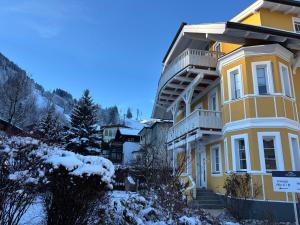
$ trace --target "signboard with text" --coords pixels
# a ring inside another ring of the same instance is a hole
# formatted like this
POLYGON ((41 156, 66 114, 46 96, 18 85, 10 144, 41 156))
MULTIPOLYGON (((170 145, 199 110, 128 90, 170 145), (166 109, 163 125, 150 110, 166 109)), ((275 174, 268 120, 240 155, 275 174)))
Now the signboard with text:
POLYGON ((300 171, 274 171, 272 172, 273 190, 276 192, 289 192, 300 193, 300 171))

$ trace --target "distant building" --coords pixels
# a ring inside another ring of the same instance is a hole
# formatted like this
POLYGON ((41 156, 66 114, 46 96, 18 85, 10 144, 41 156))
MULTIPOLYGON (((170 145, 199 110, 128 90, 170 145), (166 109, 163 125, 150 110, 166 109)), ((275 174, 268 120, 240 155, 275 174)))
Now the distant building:
POLYGON ((17 127, 17 126, 12 125, 9 123, 1 119, 0 120, 0 134, 2 133, 10 135, 21 135, 25 133, 22 129, 17 127))
POLYGON ((139 146, 140 140, 139 131, 144 126, 137 121, 133 121, 129 120, 126 125, 119 124, 115 125, 102 126, 100 132, 101 137, 102 141, 102 156, 110 159, 113 163, 118 164, 127 165, 133 160, 132 152, 139 150, 140 144, 139 146))
POLYGON ((173 123, 172 121, 166 120, 157 120, 159 121, 155 121, 151 124, 152 125, 146 126, 139 132, 140 140, 140 149, 137 151, 133 152, 133 156, 135 160, 139 160, 142 157, 144 148, 146 146, 150 146, 154 149, 162 153, 166 150, 167 138, 168 131, 170 127, 172 127, 173 123))
POLYGON ((103 142, 108 143, 112 140, 115 139, 116 133, 119 128, 129 128, 126 126, 121 124, 117 124, 115 125, 111 125, 101 126, 100 133, 101 138, 103 142))

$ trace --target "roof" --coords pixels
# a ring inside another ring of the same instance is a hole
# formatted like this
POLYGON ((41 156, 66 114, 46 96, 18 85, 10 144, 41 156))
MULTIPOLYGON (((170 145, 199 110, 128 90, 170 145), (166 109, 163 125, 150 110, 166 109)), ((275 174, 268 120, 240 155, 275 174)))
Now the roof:
POLYGON ((171 52, 172 47, 175 43, 182 30, 185 25, 187 25, 187 23, 183 22, 182 22, 179 28, 176 33, 175 37, 173 38, 172 42, 167 51, 163 59, 162 63, 165 63, 167 57, 168 57, 170 50, 171 52))
POLYGON ((121 135, 137 136, 138 136, 140 130, 133 129, 127 128, 120 128, 119 130, 121 135))
POLYGON ((129 127, 123 124, 116 124, 114 125, 107 125, 101 126, 101 129, 110 128, 119 128, 122 127, 127 128, 129 127))
MULTIPOLYGON (((254 40, 259 40, 265 43, 276 43, 285 42, 285 38, 292 39, 299 41, 300 35, 296 33, 273 28, 245 24, 229 21, 230 22, 217 23, 205 24, 185 25, 181 30, 181 34, 177 36, 176 41, 170 47, 166 60, 172 60, 172 58, 176 57, 178 52, 181 52, 191 46, 188 46, 191 40, 196 40, 200 43, 206 43, 210 41, 220 41, 233 43, 240 44, 246 44, 254 40), (279 41, 283 38, 279 37, 284 37, 283 41, 279 41), (263 36, 258 34, 267 34, 263 36)), ((296 43, 294 41, 287 40, 288 44, 296 43)), ((292 45, 286 47, 293 49, 292 45)), ((299 46, 295 49, 300 50, 299 46)))
POLYGON ((289 0, 257 0, 252 4, 240 13, 230 20, 233 22, 239 22, 245 18, 252 14, 256 11, 262 8, 265 8, 270 9, 274 11, 283 11, 289 13, 291 13, 300 14, 300 3, 299 1, 289 0))

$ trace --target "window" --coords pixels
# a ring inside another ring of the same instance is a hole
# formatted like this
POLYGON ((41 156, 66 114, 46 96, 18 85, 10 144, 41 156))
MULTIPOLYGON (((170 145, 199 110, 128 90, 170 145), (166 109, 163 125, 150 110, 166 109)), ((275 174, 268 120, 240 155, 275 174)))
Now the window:
POLYGON ((263 95, 272 94, 273 92, 273 79, 271 69, 271 62, 255 62, 253 63, 252 64, 252 73, 254 86, 254 90, 255 94, 259 95, 263 95))
POLYGON ((263 137, 264 157, 265 155, 265 166, 267 171, 270 170, 275 170, 277 169, 276 162, 275 148, 274 137, 269 137, 265 136, 267 137, 263 137))
POLYGON ((240 139, 238 140, 237 141, 237 152, 239 161, 238 164, 239 164, 238 166, 239 170, 246 170, 247 168, 246 156, 245 141, 244 139, 240 139))
POLYGON ((260 95, 267 94, 268 94, 267 85, 267 70, 266 65, 259 65, 256 67, 257 81, 258 88, 258 92, 260 95))
POLYGON ((294 27, 294 31, 297 33, 300 33, 300 18, 293 18, 294 27))
POLYGON ((242 82, 241 67, 239 66, 240 67, 236 67, 228 71, 229 85, 229 97, 231 100, 238 99, 242 97, 242 82))
POLYGON ((293 170, 298 171, 300 171, 300 152, 298 136, 293 134, 289 134, 290 149, 291 153, 292 162, 293 170))
POLYGON ((209 110, 216 111, 218 110, 218 104, 216 90, 214 90, 209 96, 209 110))
POLYGON ((220 175, 222 170, 221 167, 222 169, 221 160, 221 149, 220 145, 215 145, 217 146, 212 146, 211 151, 211 160, 212 166, 211 164, 212 170, 212 175, 216 174, 220 175))
POLYGON ((280 70, 281 78, 282 90, 283 94, 287 96, 292 97, 291 90, 291 88, 289 76, 289 72, 288 67, 282 64, 280 64, 280 70))
POLYGON ((284 170, 284 166, 282 153, 281 140, 280 133, 278 132, 258 132, 258 139, 260 158, 261 169, 263 172, 267 172, 277 170, 284 170))
POLYGON ((248 135, 246 134, 242 134, 244 135, 238 135, 232 136, 232 150, 233 166, 233 170, 236 171, 246 171, 251 169, 250 166, 250 156, 248 144, 248 135))

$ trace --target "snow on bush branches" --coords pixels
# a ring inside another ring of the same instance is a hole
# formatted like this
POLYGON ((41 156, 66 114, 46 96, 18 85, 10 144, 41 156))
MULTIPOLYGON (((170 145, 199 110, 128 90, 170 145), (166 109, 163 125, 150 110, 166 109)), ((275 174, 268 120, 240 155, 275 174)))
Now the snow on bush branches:
MULTIPOLYGON (((87 176, 98 175, 103 183, 106 183, 109 188, 112 188, 112 179, 115 170, 112 162, 102 157, 96 156, 85 156, 68 151, 63 148, 59 146, 49 146, 35 139, 28 137, 2 137, 0 143, 0 154, 5 154, 8 161, 15 161, 16 154, 25 149, 27 150, 26 156, 39 159, 43 164, 48 166, 50 172, 54 169, 62 167, 68 171, 70 175, 77 176, 87 176)), ((26 178, 28 182, 36 183, 35 177, 32 177, 33 173, 40 178, 45 175, 45 171, 41 169, 34 171, 25 170, 17 171, 10 171, 9 179, 14 180, 18 180, 26 178)))

